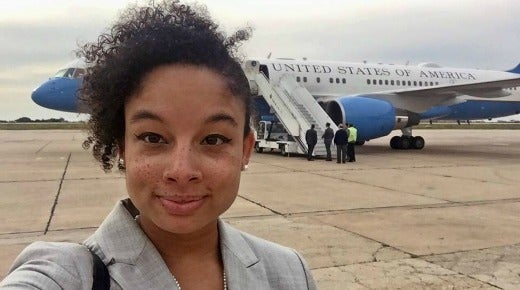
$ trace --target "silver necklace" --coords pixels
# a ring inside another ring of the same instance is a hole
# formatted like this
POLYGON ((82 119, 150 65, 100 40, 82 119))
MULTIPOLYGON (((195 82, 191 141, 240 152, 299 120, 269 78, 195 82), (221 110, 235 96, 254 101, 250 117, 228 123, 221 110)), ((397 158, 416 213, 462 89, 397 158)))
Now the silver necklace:
MULTIPOLYGON (((226 290, 227 290, 227 283, 226 274, 227 273, 223 272, 223 289, 226 290)), ((175 282, 178 289, 178 290, 182 290, 182 289, 179 282, 178 281, 172 273, 172 276, 175 282)))

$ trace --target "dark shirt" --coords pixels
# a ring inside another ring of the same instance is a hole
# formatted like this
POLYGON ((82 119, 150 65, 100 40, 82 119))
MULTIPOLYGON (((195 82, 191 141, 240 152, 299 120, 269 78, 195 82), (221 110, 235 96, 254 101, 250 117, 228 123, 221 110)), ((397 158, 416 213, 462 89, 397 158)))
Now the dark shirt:
POLYGON ((345 129, 341 128, 336 131, 334 138, 334 144, 337 145, 346 145, 348 142, 348 137, 347 132, 345 129))
POLYGON ((314 146, 317 142, 317 131, 313 129, 308 129, 306 132, 305 137, 307 145, 308 144, 314 144, 314 146))

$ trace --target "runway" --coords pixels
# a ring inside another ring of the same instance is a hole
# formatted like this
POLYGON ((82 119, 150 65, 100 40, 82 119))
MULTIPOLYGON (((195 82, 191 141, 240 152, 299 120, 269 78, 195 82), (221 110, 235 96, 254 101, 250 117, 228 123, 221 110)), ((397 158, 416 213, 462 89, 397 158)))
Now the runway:
MULTIPOLYGON (((233 205, 223 217, 231 224, 245 231, 296 249, 305 257, 311 268, 319 289, 520 289, 520 139, 520 130, 414 130, 414 135, 422 135, 427 143, 423 150, 391 150, 388 144, 391 136, 371 141, 356 149, 356 163, 338 164, 321 159, 310 163, 303 157, 286 157, 273 153, 254 153, 248 170, 243 173, 239 196, 233 205)), ((36 240, 80 242, 92 233, 118 200, 126 196, 124 176, 117 172, 105 174, 87 151, 80 147, 86 135, 80 131, 66 130, 13 131, 0 130, 0 264, 0 279, 5 276, 12 261, 25 246, 36 240)))

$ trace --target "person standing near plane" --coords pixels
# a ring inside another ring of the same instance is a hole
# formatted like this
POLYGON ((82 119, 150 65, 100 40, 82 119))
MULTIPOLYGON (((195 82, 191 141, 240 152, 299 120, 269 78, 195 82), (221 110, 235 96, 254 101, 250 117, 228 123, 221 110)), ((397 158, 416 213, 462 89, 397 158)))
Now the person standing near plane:
POLYGON ((332 141, 334 137, 334 132, 332 128, 330 128, 330 123, 327 122, 326 124, 326 128, 323 135, 322 134, 322 139, 324 139, 325 149, 326 147, 327 156, 326 161, 332 161, 331 154, 331 147, 332 141))
POLYGON ((357 140, 357 130, 353 125, 349 123, 348 126, 348 134, 347 153, 347 162, 354 162, 356 161, 355 154, 355 144, 357 140))
POLYGON ((314 148, 317 143, 317 132, 315 129, 315 125, 313 124, 312 123, 310 129, 307 130, 305 136, 306 142, 308 146, 308 149, 307 154, 308 152, 307 159, 308 161, 312 161, 314 160, 313 153, 314 148))
POLYGON ((91 289, 100 282, 107 289, 232 289, 317 289, 305 260, 295 250, 246 234, 223 221, 220 217, 233 203, 238 194, 241 173, 248 165, 255 140, 250 124, 251 100, 249 84, 235 53, 238 44, 250 37, 250 29, 241 29, 228 37, 210 17, 204 7, 184 5, 175 0, 165 1, 150 1, 147 7, 129 6, 116 23, 94 42, 83 46, 80 53, 90 65, 84 78, 81 96, 90 109, 89 135, 83 146, 92 146, 93 155, 106 172, 117 166, 125 175, 128 198, 118 202, 97 230, 83 244, 38 242, 27 247, 15 261, 8 276, 0 284, 1 289, 91 289))
POLYGON ((337 153, 337 163, 345 163, 346 159, 347 145, 348 137, 348 133, 343 124, 338 124, 338 129, 335 134, 334 139, 334 144, 336 145, 337 153))

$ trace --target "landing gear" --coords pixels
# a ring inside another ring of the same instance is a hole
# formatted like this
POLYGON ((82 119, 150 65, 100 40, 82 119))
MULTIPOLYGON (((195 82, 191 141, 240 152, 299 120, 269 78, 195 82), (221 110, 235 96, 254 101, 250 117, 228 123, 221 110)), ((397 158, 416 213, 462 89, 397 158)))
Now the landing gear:
POLYGON ((415 137, 411 135, 412 131, 410 127, 409 127, 402 129, 403 135, 401 136, 396 136, 392 137, 390 141, 390 145, 392 149, 421 149, 424 147, 425 143, 424 139, 420 136, 415 136, 415 137))

